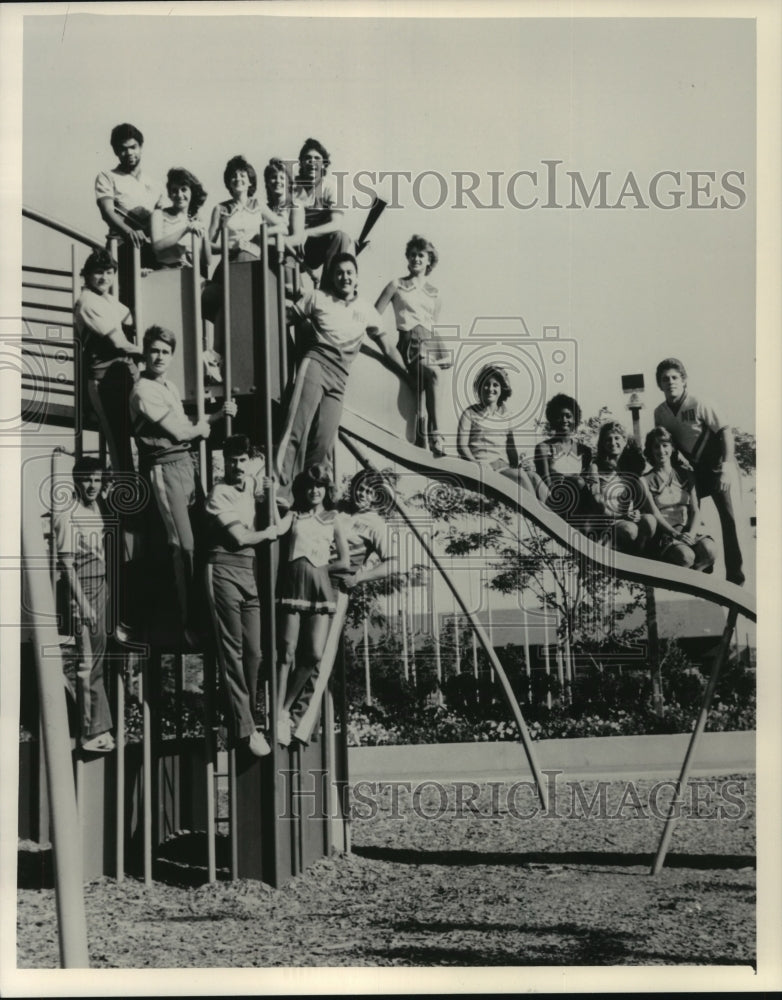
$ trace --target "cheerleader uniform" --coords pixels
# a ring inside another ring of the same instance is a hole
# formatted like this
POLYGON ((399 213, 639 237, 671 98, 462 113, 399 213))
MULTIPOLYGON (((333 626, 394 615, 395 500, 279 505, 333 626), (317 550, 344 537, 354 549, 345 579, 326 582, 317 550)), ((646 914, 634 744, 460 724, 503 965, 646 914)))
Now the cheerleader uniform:
POLYGON ((334 538, 336 515, 334 511, 324 511, 318 514, 294 512, 290 535, 290 545, 288 561, 278 589, 277 603, 283 611, 297 613, 335 614, 336 606, 336 593, 328 573, 329 557, 334 538))

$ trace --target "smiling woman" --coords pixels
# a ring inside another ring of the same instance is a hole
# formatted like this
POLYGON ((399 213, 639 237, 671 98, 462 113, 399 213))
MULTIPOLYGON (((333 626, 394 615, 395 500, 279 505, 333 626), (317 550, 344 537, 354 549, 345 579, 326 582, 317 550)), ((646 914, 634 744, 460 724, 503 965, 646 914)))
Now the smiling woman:
POLYGON ((172 206, 162 209, 156 208, 151 217, 151 236, 153 249, 158 263, 162 267, 177 268, 193 266, 192 235, 200 238, 200 261, 202 273, 206 276, 211 260, 211 253, 205 227, 197 214, 206 199, 206 193, 197 178, 185 168, 172 168, 167 175, 167 192, 172 206))

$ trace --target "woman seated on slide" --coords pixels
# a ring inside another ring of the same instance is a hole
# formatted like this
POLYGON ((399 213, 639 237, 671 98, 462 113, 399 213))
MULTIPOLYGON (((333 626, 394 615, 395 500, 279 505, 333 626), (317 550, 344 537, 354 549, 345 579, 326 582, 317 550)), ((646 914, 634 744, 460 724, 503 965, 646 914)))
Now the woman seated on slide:
POLYGON ((428 440, 435 458, 446 455, 444 438, 440 430, 445 388, 444 371, 452 366, 452 360, 433 330, 439 317, 441 302, 438 289, 425 280, 438 262, 438 255, 431 242, 415 234, 407 243, 405 253, 408 264, 408 274, 389 282, 374 305, 381 315, 389 304, 393 306, 399 337, 398 348, 408 368, 418 399, 418 421, 417 444, 425 447, 428 440))
POLYGON ((588 533, 598 541, 628 554, 641 554, 654 534, 657 526, 657 520, 641 475, 646 464, 635 439, 628 440, 624 428, 617 421, 608 421, 601 426, 596 449, 596 461, 590 466, 589 487, 593 498, 594 512, 590 519, 588 533))
POLYGON ((460 457, 480 464, 483 469, 494 471, 517 481, 528 490, 535 493, 544 503, 548 495, 548 489, 535 470, 531 461, 522 459, 517 450, 511 420, 504 402, 513 394, 507 373, 500 365, 488 364, 480 370, 474 382, 474 390, 479 402, 465 409, 460 418, 457 437, 457 446, 460 457))
POLYGON ((153 251, 160 266, 171 268, 193 267, 191 235, 195 234, 201 238, 201 273, 205 276, 211 261, 211 255, 205 227, 197 214, 206 199, 206 193, 197 178, 184 168, 172 168, 167 174, 167 194, 172 203, 170 207, 154 210, 151 219, 151 234, 153 251))
POLYGON ((711 573, 716 555, 715 543, 711 536, 697 533, 693 529, 700 526, 699 509, 693 474, 681 468, 671 435, 665 428, 656 427, 646 435, 644 453, 652 469, 644 475, 643 480, 659 515, 657 531, 649 554, 672 564, 711 573))
POLYGON ((547 504, 553 511, 566 520, 574 522, 585 521, 591 508, 590 497, 587 487, 587 476, 592 460, 592 453, 590 448, 576 439, 575 433, 581 420, 581 411, 576 399, 565 394, 557 394, 548 401, 545 410, 545 416, 552 435, 536 445, 534 457, 536 471, 548 488, 549 493, 547 504))

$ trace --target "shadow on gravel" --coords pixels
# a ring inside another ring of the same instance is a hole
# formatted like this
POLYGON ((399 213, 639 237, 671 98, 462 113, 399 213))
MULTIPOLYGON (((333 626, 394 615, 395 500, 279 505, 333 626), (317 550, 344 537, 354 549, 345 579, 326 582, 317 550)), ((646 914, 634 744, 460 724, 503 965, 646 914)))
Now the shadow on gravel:
MULTIPOLYGON (((427 864, 453 866, 498 865, 502 866, 559 865, 614 867, 649 867, 653 860, 653 854, 610 852, 529 852, 525 853, 464 851, 433 851, 353 845, 353 853, 366 858, 402 864, 427 864)), ((665 867, 711 870, 755 868, 756 860, 754 855, 682 854, 669 853, 666 858, 665 867)))
MULTIPOLYGON (((153 858, 152 875, 154 881, 178 888, 193 888, 208 883, 207 839, 205 832, 189 832, 178 835, 159 845, 153 858)), ((53 851, 48 848, 43 850, 21 849, 17 851, 17 888, 22 889, 51 889, 55 887, 54 876, 53 851)), ((217 835, 215 844, 217 881, 228 880, 230 873, 230 842, 228 837, 217 835)), ((127 875, 143 879, 143 856, 129 852, 126 856, 125 870, 127 875)), ((108 873, 109 877, 115 876, 113 871, 108 873)))

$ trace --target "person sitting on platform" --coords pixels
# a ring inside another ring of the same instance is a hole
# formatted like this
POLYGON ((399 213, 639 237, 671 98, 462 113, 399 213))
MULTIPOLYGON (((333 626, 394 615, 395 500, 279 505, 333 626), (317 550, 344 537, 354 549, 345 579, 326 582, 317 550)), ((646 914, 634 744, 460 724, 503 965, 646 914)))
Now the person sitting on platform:
POLYGON ((76 337, 81 346, 87 384, 87 393, 105 437, 113 472, 117 474, 134 474, 128 402, 133 385, 138 381, 139 372, 134 359, 143 355, 142 348, 130 339, 135 331, 130 310, 113 295, 112 288, 118 265, 107 250, 97 249, 88 256, 81 271, 85 285, 74 307, 74 324, 76 337))
POLYGON ((172 168, 167 174, 167 192, 172 206, 157 209, 153 212, 150 225, 152 245, 159 268, 193 267, 192 235, 200 237, 200 267, 202 275, 206 276, 211 262, 211 251, 206 229, 198 214, 206 199, 206 192, 193 174, 182 168, 172 168))
POLYGON ((280 486, 278 501, 285 506, 290 506, 291 485, 297 474, 305 468, 328 461, 338 430, 350 366, 358 353, 365 334, 375 340, 403 378, 406 374, 401 357, 389 338, 380 328, 380 318, 372 306, 357 295, 358 270, 355 256, 342 252, 332 262, 332 293, 318 288, 304 295, 289 309, 293 320, 306 321, 305 338, 306 345, 297 371, 275 460, 276 475, 280 486))
POLYGON ((533 462, 519 455, 514 435, 512 419, 507 411, 506 402, 513 393, 507 372, 501 365, 487 364, 479 371, 474 381, 474 390, 479 402, 468 407, 462 414, 458 425, 457 444, 459 455, 464 459, 478 463, 484 470, 497 472, 519 483, 542 502, 548 498, 548 488, 536 471, 533 462))
POLYGON ((534 455, 536 471, 549 490, 547 505, 562 518, 575 524, 585 521, 592 506, 587 485, 587 476, 592 460, 592 451, 588 446, 577 440, 575 434, 581 420, 581 408, 573 397, 560 393, 551 398, 546 405, 545 412, 546 421, 552 432, 551 436, 536 445, 534 455))
POLYGON ((589 520, 588 533, 601 543, 628 554, 642 554, 655 533, 657 523, 648 493, 641 476, 645 466, 643 455, 634 439, 628 440, 623 426, 615 421, 608 421, 601 426, 598 437, 595 462, 591 464, 588 485, 593 498, 594 512, 589 520))
POLYGON ((446 386, 444 372, 452 367, 452 358, 434 331, 440 312, 441 302, 438 289, 426 280, 438 262, 437 252, 431 241, 414 234, 406 245, 405 254, 408 265, 408 275, 390 281, 374 304, 381 315, 390 302, 393 308, 399 337, 398 348, 408 367, 418 399, 417 443, 425 448, 428 441, 436 458, 446 455, 444 439, 440 429, 446 386))
POLYGON ((677 358, 666 358, 657 365, 656 381, 666 398, 654 411, 655 425, 663 427, 670 432, 674 444, 692 466, 698 498, 711 497, 718 512, 722 531, 727 580, 741 586, 745 580, 737 520, 741 499, 740 481, 734 455, 734 440, 732 431, 709 404, 693 396, 688 389, 686 368, 677 358))
POLYGON ((670 433, 664 427, 656 427, 646 435, 644 453, 652 469, 644 475, 643 479, 660 517, 652 548, 652 554, 665 562, 711 573, 716 555, 714 541, 709 535, 697 533, 694 529, 700 525, 700 516, 693 474, 682 467, 670 433))
POLYGON ((331 179, 327 175, 330 164, 329 154, 321 142, 309 137, 304 143, 299 154, 299 169, 293 187, 293 203, 304 208, 304 232, 289 238, 289 246, 298 253, 303 264, 310 272, 322 267, 321 287, 326 291, 332 273, 331 263, 338 254, 355 252, 353 241, 341 228, 344 208, 340 207, 338 195, 331 179))
POLYGON ((245 745, 254 756, 264 756, 271 750, 264 736, 256 727, 255 716, 258 674, 261 661, 261 614, 256 581, 255 550, 260 543, 277 539, 280 524, 276 506, 272 505, 274 524, 259 531, 257 506, 270 482, 264 478, 264 463, 258 460, 246 435, 232 435, 223 442, 224 480, 211 488, 206 504, 210 533, 206 572, 206 590, 214 627, 218 660, 226 693, 233 737, 237 744, 245 745))
POLYGON ((328 572, 350 568, 350 557, 342 526, 334 511, 331 494, 332 480, 325 466, 313 465, 295 479, 293 510, 280 525, 280 534, 290 528, 287 563, 281 567, 277 601, 284 618, 278 648, 278 704, 277 739, 285 747, 292 741, 290 709, 320 664, 336 606, 336 593, 328 572), (329 564, 332 545, 336 548, 337 560, 329 564))
POLYGON ((141 268, 156 268, 155 258, 150 245, 150 222, 153 211, 162 203, 164 194, 161 185, 150 180, 141 170, 141 161, 144 139, 140 130, 131 124, 124 123, 114 127, 111 133, 110 144, 118 160, 117 166, 111 170, 99 173, 95 182, 95 195, 97 204, 102 217, 109 227, 109 238, 118 238, 121 242, 119 250, 121 269, 126 261, 130 264, 129 256, 125 252, 125 246, 141 248, 141 268))
POLYGON ((59 564, 66 582, 75 634, 77 661, 76 687, 80 732, 79 742, 83 750, 89 752, 108 752, 116 748, 111 732, 112 720, 104 683, 104 671, 107 640, 107 620, 108 596, 104 542, 105 525, 100 506, 100 495, 103 483, 103 472, 100 461, 93 457, 83 457, 75 462, 72 473, 75 490, 73 502, 66 509, 53 511, 53 540, 59 564))
POLYGON ((193 581, 195 540, 191 520, 203 507, 203 498, 191 448, 191 441, 210 436, 211 424, 224 417, 236 415, 237 407, 235 401, 226 401, 220 410, 194 423, 186 417, 177 385, 165 378, 177 343, 172 331, 152 325, 145 333, 143 340, 145 369, 130 396, 130 412, 138 449, 140 472, 148 479, 156 507, 161 516, 173 562, 176 592, 183 636, 188 645, 198 645, 188 631, 191 590, 193 581))

